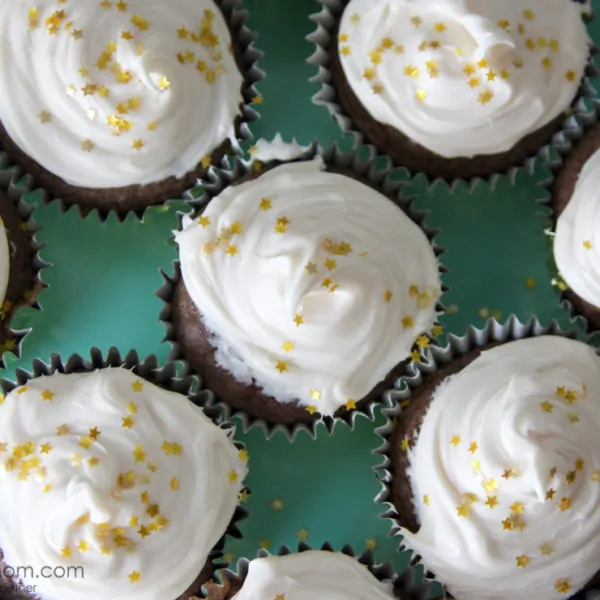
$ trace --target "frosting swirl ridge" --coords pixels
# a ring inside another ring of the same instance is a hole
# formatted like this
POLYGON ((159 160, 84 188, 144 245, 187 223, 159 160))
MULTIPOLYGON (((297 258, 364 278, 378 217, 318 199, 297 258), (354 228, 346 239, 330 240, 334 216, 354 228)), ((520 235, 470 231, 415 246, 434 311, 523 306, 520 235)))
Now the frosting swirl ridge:
POLYGON ((50 600, 100 599, 131 600, 179 597, 199 575, 212 549, 224 533, 234 513, 242 481, 247 471, 244 461, 224 430, 219 429, 186 397, 155 386, 121 367, 80 374, 58 374, 36 378, 2 398, 0 407, 0 543, 5 563, 12 568, 31 567, 31 573, 17 572, 25 585, 34 584, 36 593, 50 600))
POLYGON ((584 586, 599 569, 598 544, 600 537, 600 450, 596 441, 600 427, 600 361, 594 349, 582 343, 556 336, 541 336, 502 344, 485 352, 460 372, 447 378, 436 390, 413 448, 408 449, 415 510, 422 526, 417 534, 402 530, 407 546, 422 556, 425 564, 455 597, 467 600, 548 600, 568 597, 584 586))
POLYGON ((491 0, 350 0, 343 14, 339 31, 339 52, 344 74, 356 96, 374 119, 395 128, 434 153, 449 158, 501 153, 510 150, 519 140, 550 122, 568 108, 577 91, 588 57, 588 37, 581 16, 582 7, 571 0, 529 0, 525 2, 505 2, 491 0))
POLYGON ((34 5, 18 0, 0 5, 0 31, 5 45, 0 67, 0 85, 7 91, 0 99, 0 118, 10 137, 20 148, 44 167, 72 185, 88 188, 108 188, 156 182, 172 176, 179 177, 194 168, 226 139, 235 137, 234 121, 240 110, 242 77, 230 51, 231 37, 223 15, 212 0, 142 0, 87 2, 41 0, 34 5))
POLYGON ((182 231, 177 233, 183 280, 208 329, 215 334, 216 360, 239 381, 250 384, 253 379, 267 394, 282 402, 296 402, 329 416, 342 406, 353 408, 395 365, 407 358, 418 335, 432 328, 441 287, 436 256, 424 232, 396 205, 380 193, 351 177, 326 171, 322 158, 310 161, 285 164, 268 171, 253 180, 230 186, 210 202, 200 219, 185 218, 182 231))

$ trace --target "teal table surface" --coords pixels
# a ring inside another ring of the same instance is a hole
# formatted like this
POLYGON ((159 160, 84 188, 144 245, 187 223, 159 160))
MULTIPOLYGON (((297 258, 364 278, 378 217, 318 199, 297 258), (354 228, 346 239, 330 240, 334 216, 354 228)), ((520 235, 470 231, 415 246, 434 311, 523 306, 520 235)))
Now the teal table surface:
MULTIPOLYGON (((154 353, 163 362, 171 349, 163 341, 165 329, 158 319, 163 303, 154 295, 161 285, 160 269, 170 272, 177 252, 170 235, 178 226, 177 210, 185 210, 183 202, 148 210, 142 222, 133 216, 120 223, 113 217, 102 223, 94 214, 83 220, 77 210, 61 211, 57 203, 43 205, 39 194, 31 193, 24 199, 35 207, 35 218, 42 226, 37 238, 46 244, 40 254, 52 265, 42 272, 48 286, 38 298, 44 310, 23 309, 14 325, 33 328, 22 344, 21 357, 8 356, 5 376, 12 379, 15 367, 29 369, 34 358, 48 359, 52 352, 87 354, 93 345, 105 352, 114 345, 124 352, 134 348, 142 357, 154 353)), ((549 169, 539 161, 531 171, 521 170, 513 182, 506 177, 493 184, 456 185, 452 190, 443 182, 430 188, 419 175, 408 183, 407 192, 416 197, 416 207, 430 210, 426 224, 439 231, 436 241, 446 249, 440 260, 448 269, 443 282, 449 289, 442 300, 448 311, 441 319, 445 332, 463 333, 468 325, 481 326, 489 315, 504 321, 511 313, 526 321, 535 315, 544 323, 556 318, 564 327, 572 327, 567 309, 559 307, 558 290, 551 285, 552 274, 546 229, 550 223, 541 203, 548 195, 542 184, 549 178, 549 169)), ((400 569, 408 557, 398 552, 398 539, 389 537, 389 523, 379 517, 384 509, 373 501, 380 488, 372 468, 381 461, 371 453, 380 443, 373 429, 384 422, 378 411, 374 423, 360 418, 353 432, 342 424, 330 435, 323 428, 315 441, 302 433, 291 443, 280 433, 267 441, 261 429, 236 436, 248 446, 250 471, 246 483, 253 492, 245 505, 251 516, 240 524, 243 540, 228 539, 225 550, 228 560, 255 556, 261 547, 273 550, 284 544, 294 547, 303 539, 314 547, 328 541, 339 548, 348 542, 357 552, 371 546, 378 560, 393 561, 400 569)), ((260 65, 267 77, 258 86, 264 102, 257 106, 262 118, 251 126, 254 138, 271 138, 279 131, 287 142, 294 138, 304 145, 316 139, 325 147, 336 141, 348 149, 353 139, 343 135, 325 108, 313 105, 311 98, 320 87, 308 81, 317 71, 305 62, 315 47, 304 38, 315 29, 308 16, 319 8, 315 0, 245 0, 250 27, 260 33, 256 46, 265 53, 260 65)), ((588 25, 595 42, 600 43, 600 19, 588 25)), ((600 0, 593 0, 595 9, 600 10, 600 0)))

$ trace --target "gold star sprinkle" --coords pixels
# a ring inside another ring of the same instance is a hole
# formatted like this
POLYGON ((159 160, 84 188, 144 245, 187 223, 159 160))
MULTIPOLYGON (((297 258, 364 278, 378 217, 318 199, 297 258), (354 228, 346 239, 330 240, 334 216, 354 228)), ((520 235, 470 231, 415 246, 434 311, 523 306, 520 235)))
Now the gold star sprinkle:
POLYGON ((404 74, 409 77, 414 78, 418 78, 419 74, 419 69, 416 67, 412 65, 408 65, 404 70, 404 74))
POLYGON ((508 80, 510 77, 510 72, 505 69, 503 69, 500 71, 500 75, 502 79, 508 80))
POLYGON ((419 101, 419 102, 423 102, 426 99, 427 95, 424 89, 418 89, 415 94, 415 99, 419 101))
POLYGON ((497 481, 494 479, 489 479, 482 484, 487 493, 490 494, 499 489, 499 485, 497 481))
POLYGON ((170 487, 172 491, 178 491, 180 486, 178 478, 174 477, 173 477, 170 482, 170 487))
POLYGON ((493 92, 491 90, 487 90, 485 91, 480 93, 478 97, 478 102, 483 105, 484 105, 490 102, 494 96, 493 92))
POLYGON ((158 78, 157 83, 159 88, 164 91, 164 90, 168 89, 171 85, 170 81, 164 76, 158 78))
POLYGON ((309 535, 309 531, 303 528, 299 529, 296 534, 300 542, 301 541, 305 541, 308 539, 309 535))
POLYGON ((121 32, 121 38, 127 40, 132 40, 134 37, 132 33, 128 30, 126 30, 121 32))
POLYGON ((138 380, 131 384, 131 387, 134 392, 141 392, 143 388, 143 382, 138 380))
POLYGON ((504 530, 511 530, 513 529, 512 522, 510 518, 508 518, 501 522, 504 530))
POLYGON ((143 448, 143 445, 137 445, 133 451, 132 453, 137 462, 144 462, 147 455, 143 448))
POLYGON ((429 347, 430 343, 430 342, 429 338, 425 335, 420 335, 415 342, 418 348, 423 349, 429 347))
POLYGON ((427 506, 431 505, 430 504, 430 499, 428 495, 423 495, 423 503, 427 506))
POLYGON ((523 554, 523 555, 517 557, 516 560, 517 566, 525 568, 531 561, 529 557, 527 555, 523 554))
POLYGON ((553 64, 551 59, 549 57, 545 57, 542 61, 542 64, 545 69, 551 69, 553 64))
POLYGON ((158 127, 159 123, 157 120, 153 120, 155 121, 148 122, 146 126, 146 129, 151 131, 155 131, 158 127))
POLYGON ((122 418, 122 427, 129 429, 131 429, 135 423, 133 419, 130 417, 124 417, 126 418, 122 418))
POLYGON ((546 496, 546 500, 552 500, 556 492, 554 489, 551 488, 547 491, 546 496))
POLYGON ((390 290, 386 290, 383 297, 385 302, 388 303, 390 302, 392 297, 392 293, 390 290))
POLYGON ((554 552, 554 548, 552 544, 550 543, 543 543, 539 548, 540 551, 543 556, 549 556, 553 554, 554 552))
POLYGON ((559 501, 559 506, 560 510, 564 512, 565 511, 570 509, 572 501, 570 497, 564 497, 559 501))
POLYGON ((356 400, 352 399, 348 399, 348 400, 344 405, 347 411, 356 410, 357 406, 356 405, 356 400))
POLYGON ((367 550, 374 551, 377 546, 377 542, 374 538, 370 538, 365 541, 365 547, 367 550))
POLYGON ((467 64, 463 70, 464 73, 469 76, 474 74, 476 72, 476 68, 475 66, 471 64, 467 64))
POLYGON ((39 113, 38 118, 39 119, 41 123, 47 123, 51 121, 51 115, 48 111, 43 111, 39 113))
POLYGON ((528 9, 527 9, 523 11, 523 13, 524 17, 528 20, 532 20, 535 18, 535 14, 532 10, 528 9))
POLYGON ((317 390, 318 389, 314 389, 310 392, 310 396, 312 400, 318 401, 321 399, 322 395, 321 391, 317 390))
POLYGON ((285 372, 289 370, 289 366, 287 361, 277 361, 275 368, 281 373, 285 372))
POLYGON ((229 245, 225 253, 232 257, 238 254, 239 252, 237 245, 229 245))
POLYGON ((82 437, 78 445, 84 448, 87 449, 92 445, 93 441, 89 436, 86 436, 82 437))
POLYGON ((412 25, 417 28, 422 24, 422 20, 421 18, 417 16, 413 16, 410 20, 412 25))
POLYGON ((576 471, 570 471, 566 474, 565 479, 568 485, 572 485, 576 480, 576 471))
POLYGON ((463 504, 457 507, 457 513, 459 517, 464 517, 464 518, 468 517, 471 511, 471 507, 467 504, 463 504))
POLYGON ((43 489, 43 493, 48 493, 50 492, 52 488, 52 484, 45 484, 43 489))
POLYGON ((497 23, 498 27, 502 28, 503 29, 507 29, 510 25, 509 21, 508 21, 504 19, 503 20, 499 20, 497 23))
POLYGON ((497 496, 488 496, 486 502, 484 503, 492 509, 499 504, 499 502, 497 498, 497 496))
POLYGON ((304 324, 304 318, 302 315, 296 314, 293 320, 294 320, 294 322, 298 327, 303 324, 304 324))
POLYGON ((288 225, 290 221, 285 217, 282 217, 277 219, 277 223, 275 226, 275 231, 278 233, 285 233, 287 229, 287 225, 288 225))
POLYGON ((468 85, 472 88, 476 87, 480 85, 480 81, 479 78, 475 77, 474 77, 469 80, 468 85))
POLYGON ((272 203, 270 199, 266 198, 262 198, 262 199, 259 206, 262 210, 266 212, 268 210, 272 208, 272 203))
POLYGON ((52 392, 48 390, 45 390, 41 395, 43 401, 51 401, 53 398, 55 394, 52 392))
POLYGON ((592 249, 592 245, 590 241, 589 240, 585 240, 583 243, 583 245, 586 249, 590 250, 592 249))
POLYGON ((336 268, 337 266, 336 261, 333 259, 329 258, 324 261, 324 265, 328 270, 332 270, 336 268))
POLYGON ((141 31, 146 30, 150 27, 150 23, 147 21, 142 17, 134 14, 131 19, 131 23, 135 26, 141 31))
POLYGON ((316 406, 310 405, 306 407, 306 411, 311 415, 313 415, 318 412, 318 410, 316 406))
POLYGON ((546 401, 540 404, 540 405, 543 411, 546 412, 551 413, 553 412, 554 404, 548 401, 546 401))
POLYGON ((286 352, 291 352, 294 348, 294 343, 289 341, 287 341, 282 345, 282 349, 286 352))
POLYGON ((413 317, 409 316, 405 316, 401 321, 404 329, 412 328, 414 325, 414 321, 413 317))
POLYGON ((477 442, 472 442, 469 447, 469 451, 470 453, 474 453, 477 451, 478 447, 478 446, 477 442))
POLYGON ((316 274, 318 269, 317 264, 310 262, 305 266, 305 270, 309 273, 307 274, 316 274))
POLYGON ((64 424, 56 428, 57 434, 59 436, 63 436, 67 435, 70 431, 70 429, 66 424, 65 426, 64 424))
POLYGON ((68 546, 64 546, 61 551, 61 555, 64 557, 69 558, 72 556, 73 550, 68 546))
POLYGON ((347 56, 351 53, 351 50, 349 46, 343 46, 340 51, 342 55, 347 56))
POLYGON ((322 282, 321 287, 324 287, 329 288, 333 282, 331 279, 332 278, 324 278, 322 282))
POLYGON ((422 358, 421 355, 418 350, 413 350, 415 351, 412 351, 410 356, 412 361, 416 363, 418 363, 422 362, 422 358))
POLYGON ((142 149, 145 145, 145 144, 144 140, 140 138, 141 139, 137 139, 132 142, 132 148, 133 148, 138 151, 142 149))
POLYGON ((82 142, 81 145, 82 150, 83 150, 87 152, 91 152, 95 146, 93 142, 89 139, 82 142))
POLYGON ((122 12, 125 12, 127 9, 127 3, 122 0, 119 0, 115 5, 118 10, 122 12))
POLYGON ((284 506, 284 505, 283 501, 279 499, 275 499, 270 503, 271 509, 277 512, 282 510, 284 506))
POLYGON ((88 459, 88 463, 90 467, 94 467, 98 465, 100 461, 100 459, 95 457, 91 457, 93 458, 88 459))
POLYGON ((571 589, 571 587, 568 580, 564 579, 560 580, 558 580, 555 585, 555 589, 561 593, 567 594, 571 589))
POLYGON ((511 505, 510 510, 517 514, 522 514, 524 511, 524 504, 518 502, 514 502, 512 506, 511 505))
POLYGON ((142 577, 140 573, 136 571, 132 571, 128 576, 129 579, 132 584, 140 581, 142 577))
POLYGON ((440 22, 434 25, 434 29, 439 32, 442 32, 446 30, 446 26, 444 23, 440 22))
POLYGON ((455 435, 451 438, 450 443, 456 447, 461 443, 461 438, 459 435, 455 435))
POLYGON ((577 81, 577 76, 575 71, 571 70, 570 70, 566 72, 565 77, 567 81, 572 83, 573 82, 577 81))
POLYGON ((41 444, 40 449, 40 453, 44 454, 48 454, 52 449, 52 445, 49 442, 41 444))

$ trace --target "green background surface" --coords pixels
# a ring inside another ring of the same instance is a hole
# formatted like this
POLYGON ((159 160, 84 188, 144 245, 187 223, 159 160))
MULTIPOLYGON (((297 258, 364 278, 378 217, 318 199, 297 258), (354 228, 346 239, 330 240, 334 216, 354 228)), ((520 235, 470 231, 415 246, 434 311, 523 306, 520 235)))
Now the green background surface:
MULTIPOLYGON (((12 377, 15 367, 29 368, 34 357, 47 360, 52 352, 86 354, 93 345, 105 351, 113 345, 125 352, 134 347, 142 357, 154 353, 164 362, 171 348, 162 341, 166 331, 158 318, 163 303, 154 295, 162 283, 159 268, 171 272, 177 249, 168 239, 178 223, 176 212, 184 204, 150 209, 142 222, 132 216, 120 223, 113 217, 102 223, 93 215, 84 220, 74 208, 63 214, 57 203, 42 206, 39 194, 31 193, 25 199, 36 206, 35 219, 43 226, 37 238, 46 244, 41 254, 52 266, 42 273, 48 288, 39 296, 43 311, 26 309, 18 314, 15 325, 34 328, 23 342, 21 359, 8 359, 7 377, 12 377)), ((436 241, 447 250, 440 259, 450 269, 443 281, 449 289, 442 301, 450 311, 440 319, 447 332, 463 333, 468 325, 482 326, 487 315, 503 320, 513 312, 523 321, 537 315, 543 323, 555 318, 564 326, 569 326, 569 313, 558 305, 558 291, 552 286, 548 239, 544 231, 550 224, 539 203, 548 194, 540 185, 549 178, 549 169, 539 161, 531 173, 521 170, 513 181, 502 177, 495 185, 479 182, 473 186, 436 184, 430 190, 421 176, 411 181, 406 191, 417 198, 417 207, 429 209, 428 225, 440 231, 436 241)), ((380 518, 383 508, 373 502, 380 488, 372 469, 381 460, 371 453, 380 443, 373 429, 384 422, 378 411, 375 423, 360 418, 354 431, 341 424, 331 436, 322 429, 315 441, 301 433, 292 444, 280 433, 267 442, 261 429, 236 435, 250 450, 250 473, 245 483, 254 491, 246 505, 251 517, 240 524, 244 540, 228 540, 225 550, 227 558, 254 557, 261 546, 275 550, 281 545, 296 546, 300 536, 314 547, 328 540, 337 548, 348 542, 359 553, 368 544, 376 544, 375 557, 402 566, 407 558, 397 553, 398 539, 388 538, 389 524, 380 518), (281 501, 280 511, 273 508, 273 500, 281 501)), ((255 138, 271 138, 279 131, 287 142, 294 138, 305 145, 317 138, 325 147, 336 140, 349 148, 353 140, 343 136, 325 108, 313 105, 311 99, 320 85, 308 82, 317 70, 305 62, 314 48, 304 37, 315 29, 308 16, 318 8, 316 0, 245 0, 250 27, 259 32, 257 47, 266 53, 260 64, 268 76, 258 85, 265 102, 257 107, 262 119, 251 126, 255 138)), ((600 42, 600 21, 588 25, 593 38, 600 42)), ((600 9, 600 0, 593 0, 594 9, 600 9)))

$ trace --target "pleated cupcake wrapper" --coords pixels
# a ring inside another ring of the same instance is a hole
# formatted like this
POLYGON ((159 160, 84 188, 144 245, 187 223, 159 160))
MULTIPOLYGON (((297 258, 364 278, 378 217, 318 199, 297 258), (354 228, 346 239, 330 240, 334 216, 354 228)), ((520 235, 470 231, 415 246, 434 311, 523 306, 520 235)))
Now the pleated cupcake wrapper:
MULTIPOLYGON (((257 64, 264 54, 253 45, 259 34, 247 28, 248 11, 241 8, 244 0, 213 0, 221 9, 232 34, 232 42, 240 52, 241 60, 241 69, 244 80, 242 87, 242 98, 243 102, 236 127, 236 139, 231 140, 231 153, 240 155, 243 151, 239 142, 253 139, 249 124, 259 118, 255 102, 260 95, 255 85, 266 77, 257 64)), ((196 186, 186 191, 178 198, 170 198, 159 204, 152 204, 140 210, 120 210, 113 207, 100 207, 90 208, 82 205, 67 203, 37 185, 34 176, 25 172, 20 166, 13 164, 0 145, 0 176, 5 177, 4 171, 9 170, 9 180, 21 195, 32 192, 38 193, 46 205, 56 200, 62 213, 72 209, 77 210, 83 219, 92 215, 104 222, 113 213, 119 222, 124 220, 131 214, 143 222, 146 212, 164 212, 172 208, 179 209, 183 197, 192 198, 200 194, 196 186)))
MULTIPOLYGON (((99 348, 90 348, 89 357, 75 354, 65 359, 58 353, 52 354, 48 363, 39 359, 33 360, 31 372, 21 368, 15 369, 15 381, 6 378, 0 379, 0 386, 5 395, 35 378, 60 373, 68 374, 89 372, 110 367, 120 367, 127 368, 141 378, 166 390, 182 394, 194 404, 202 408, 205 415, 223 430, 235 434, 235 428, 224 419, 225 412, 224 407, 217 402, 211 392, 199 389, 197 378, 189 373, 189 369, 184 362, 169 362, 161 367, 156 356, 151 355, 141 360, 136 351, 131 350, 123 357, 116 347, 110 348, 105 357, 99 348)), ((248 517, 247 511, 238 504, 230 523, 219 541, 209 555, 208 560, 213 568, 216 558, 221 555, 227 536, 239 539, 243 538, 237 524, 248 517)), ((232 439, 238 449, 243 449, 244 445, 232 439)), ((204 565, 198 565, 199 574, 204 565)))
POLYGON ((545 199, 542 203, 543 209, 540 213, 540 217, 544 220, 545 230, 548 237, 549 263, 552 284, 556 289, 560 305, 568 310, 572 322, 576 322, 587 331, 591 328, 585 317, 580 314, 570 301, 566 297, 564 293, 568 288, 568 284, 563 279, 554 258, 554 237, 556 229, 556 217, 553 205, 553 190, 556 177, 565 166, 565 161, 569 154, 573 151, 579 140, 585 136, 586 131, 598 123, 599 119, 598 113, 592 113, 587 127, 579 127, 572 138, 563 141, 554 154, 548 156, 548 163, 552 174, 542 183, 546 191, 545 199))
MULTIPOLYGON (((311 159, 318 155, 322 156, 327 165, 348 169, 359 176, 369 185, 382 193, 398 206, 426 233, 435 253, 438 257, 445 251, 435 243, 435 237, 439 232, 426 226, 426 211, 416 210, 413 206, 413 199, 403 194, 404 182, 393 178, 398 169, 381 168, 371 147, 358 148, 347 152, 340 150, 336 144, 324 151, 315 143, 294 162, 311 159)), ((300 431, 306 431, 314 440, 320 430, 331 434, 338 423, 343 422, 353 430, 358 416, 373 420, 376 402, 371 402, 365 406, 353 411, 348 411, 342 416, 324 416, 309 423, 290 426, 278 424, 269 424, 227 404, 226 399, 220 398, 224 405, 228 407, 227 419, 235 418, 240 420, 245 433, 256 427, 263 430, 267 440, 277 432, 282 432, 291 442, 300 431)), ((188 202, 199 212, 227 187, 253 171, 257 163, 232 156, 224 158, 222 169, 210 168, 203 184, 203 196, 188 202)), ((185 359, 178 344, 171 322, 171 303, 175 288, 181 279, 180 264, 176 259, 171 275, 161 271, 164 283, 157 295, 165 304, 159 318, 165 324, 167 332, 165 339, 171 346, 170 360, 185 359)), ((436 308, 438 315, 446 311, 439 300, 436 308)), ((280 163, 275 161, 259 167, 269 167, 280 163)), ((447 269, 440 264, 441 277, 447 269)), ((427 351, 422 358, 427 360, 427 351)))
MULTIPOLYGON (((574 329, 565 332, 555 320, 544 326, 535 318, 523 324, 515 315, 511 315, 504 324, 489 318, 484 327, 480 329, 473 326, 468 327, 465 334, 461 336, 448 333, 446 346, 442 347, 431 347, 431 361, 426 364, 413 363, 407 368, 405 376, 401 378, 395 388, 386 392, 386 406, 382 411, 386 420, 385 424, 375 430, 382 443, 373 453, 383 457, 382 463, 374 467, 377 477, 381 484, 381 489, 375 498, 375 502, 385 507, 385 512, 380 516, 390 521, 391 535, 401 535, 397 519, 399 514, 391 501, 391 484, 393 476, 389 469, 391 462, 391 435, 394 429, 394 421, 402 416, 402 407, 409 402, 414 390, 420 387, 425 377, 434 373, 447 364, 477 348, 481 348, 493 342, 507 342, 546 335, 555 335, 587 342, 586 336, 574 329)), ((435 574, 428 571, 420 556, 413 553, 411 565, 415 566, 421 564, 424 568, 428 578, 435 579, 435 574)), ((588 600, 594 600, 599 592, 594 588, 574 597, 588 600)), ((407 550, 412 552, 411 548, 400 542, 399 547, 401 551, 407 550)))
POLYGON ((7 363, 20 357, 23 340, 32 329, 28 326, 29 319, 27 314, 31 309, 43 310, 38 301, 39 294, 46 286, 42 279, 42 271, 51 265, 41 257, 40 252, 44 245, 38 241, 36 234, 42 227, 36 223, 33 215, 34 209, 24 201, 23 196, 28 187, 19 179, 17 167, 11 167, 4 154, 0 151, 0 191, 12 200, 26 230, 30 236, 33 253, 32 264, 34 271, 34 277, 27 292, 26 296, 11 318, 7 325, 7 335, 8 346, 0 347, 0 366, 7 367, 7 363))
MULTIPOLYGON (((430 595, 433 585, 429 580, 419 581, 415 569, 409 565, 400 574, 388 563, 376 563, 372 551, 368 550, 359 555, 353 549, 350 545, 345 545, 338 551, 355 559, 360 563, 367 567, 373 576, 380 581, 389 581, 393 583, 395 595, 403 600, 441 600, 442 597, 430 595)), ((213 578, 213 583, 219 584, 226 580, 242 585, 248 574, 251 558, 239 558, 234 572, 230 567, 217 569, 213 578)), ((287 546, 283 546, 276 552, 277 557, 314 550, 307 543, 300 543, 296 552, 292 551, 287 546)), ((329 552, 337 552, 330 542, 325 542, 318 550, 329 552)), ((272 555, 265 550, 260 550, 257 557, 262 558, 272 555)))
MULTIPOLYGON (((321 6, 320 12, 313 14, 310 18, 316 25, 315 31, 307 36, 307 40, 315 44, 316 50, 306 61, 317 68, 317 74, 311 78, 311 82, 320 84, 320 89, 313 97, 313 103, 326 108, 344 133, 354 138, 354 147, 370 143, 366 136, 360 131, 351 118, 340 105, 329 67, 329 47, 335 34, 335 29, 349 0, 317 0, 321 6)), ((596 63, 595 56, 600 50, 596 45, 590 49, 590 56, 580 88, 570 108, 565 111, 565 118, 560 128, 553 136, 552 140, 538 150, 537 154, 526 159, 523 163, 512 166, 505 172, 492 174, 483 179, 491 184, 500 177, 508 177, 510 181, 514 182, 518 172, 524 170, 529 173, 533 173, 539 160, 546 162, 552 160, 581 135, 581 131, 589 129, 596 121, 600 112, 600 101, 597 97, 591 79, 600 75, 600 69, 596 63)), ((465 180, 457 178, 451 181, 440 178, 431 178, 423 174, 419 175, 427 179, 430 190, 437 182, 444 182, 455 185, 461 182, 471 183, 482 179, 465 180)), ((412 177, 420 174, 405 169, 412 177)), ((371 145, 375 152, 383 156, 376 147, 371 145)), ((385 158, 391 162, 390 157, 385 158)))

